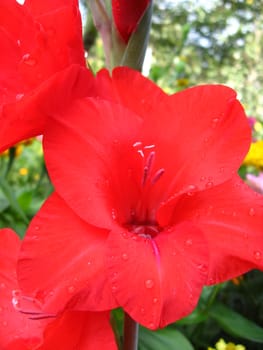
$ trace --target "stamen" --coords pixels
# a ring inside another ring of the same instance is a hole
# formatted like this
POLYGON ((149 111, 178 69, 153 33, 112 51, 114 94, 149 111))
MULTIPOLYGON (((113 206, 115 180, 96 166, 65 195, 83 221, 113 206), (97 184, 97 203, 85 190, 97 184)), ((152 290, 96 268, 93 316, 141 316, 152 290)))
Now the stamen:
POLYGON ((151 151, 148 156, 146 160, 146 162, 143 171, 142 185, 144 186, 151 172, 155 156, 155 151, 151 151))
POLYGON ((161 177, 164 173, 165 172, 164 168, 162 168, 158 170, 153 177, 151 181, 153 185, 154 184, 161 178, 161 177))

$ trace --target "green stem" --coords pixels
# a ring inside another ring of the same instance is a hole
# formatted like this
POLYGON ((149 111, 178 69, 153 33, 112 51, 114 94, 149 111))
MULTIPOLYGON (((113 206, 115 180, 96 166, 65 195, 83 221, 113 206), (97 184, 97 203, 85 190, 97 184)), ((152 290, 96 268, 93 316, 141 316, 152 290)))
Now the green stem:
POLYGON ((137 323, 126 313, 125 312, 124 327, 124 337, 123 350, 137 350, 138 346, 138 332, 139 330, 138 323, 137 323))

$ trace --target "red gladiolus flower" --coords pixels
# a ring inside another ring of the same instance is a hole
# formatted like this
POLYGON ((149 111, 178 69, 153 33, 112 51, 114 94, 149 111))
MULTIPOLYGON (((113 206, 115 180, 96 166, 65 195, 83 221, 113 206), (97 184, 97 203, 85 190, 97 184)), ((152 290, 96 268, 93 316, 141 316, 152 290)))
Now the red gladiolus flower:
POLYGON ((146 10, 151 0, 136 0, 130 1, 124 0, 112 0, 112 11, 115 25, 120 35, 126 44, 128 42, 131 35, 136 29, 139 22, 146 10))
MULTIPOLYGON (((63 90, 66 85, 66 94, 70 92, 73 85, 77 85, 80 71, 84 70, 85 65, 80 16, 76 0, 67 1, 63 0, 27 0, 23 6, 18 4, 15 0, 1 0, 0 7, 0 49, 1 53, 0 62, 0 152, 19 141, 42 133, 44 127, 46 114, 41 106, 41 101, 46 101, 46 96, 58 100, 66 100, 65 96, 61 97, 61 85, 63 81, 63 90), (58 76, 56 72, 66 70, 58 76)), ((87 69, 86 73, 82 72, 82 79, 89 79, 91 74, 87 69)), ((73 92, 78 95, 78 89, 73 92)))
POLYGON ((2 229, 0 232, 0 329, 0 346, 1 350, 72 350, 78 348, 79 350, 98 349, 103 348, 113 350, 117 349, 112 331, 109 324, 109 316, 108 312, 94 313, 83 311, 65 311, 54 319, 51 315, 41 314, 37 301, 28 297, 20 296, 16 278, 16 265, 18 252, 20 245, 19 239, 15 233, 8 229, 2 229), (17 312, 19 308, 21 312, 17 312))
POLYGON ((20 281, 25 293, 30 292, 40 300, 47 312, 62 309, 66 303, 75 310, 104 310, 120 306, 135 320, 152 329, 164 326, 190 313, 195 307, 203 286, 228 280, 253 268, 263 268, 263 238, 262 234, 263 204, 262 197, 255 193, 235 174, 248 150, 250 141, 250 130, 242 107, 232 89, 218 85, 208 85, 191 88, 170 97, 139 73, 127 68, 116 68, 111 78, 105 70, 96 77, 102 98, 87 98, 73 101, 69 108, 54 115, 52 125, 44 136, 44 150, 48 169, 56 191, 46 202, 31 223, 25 238, 18 268, 20 281))

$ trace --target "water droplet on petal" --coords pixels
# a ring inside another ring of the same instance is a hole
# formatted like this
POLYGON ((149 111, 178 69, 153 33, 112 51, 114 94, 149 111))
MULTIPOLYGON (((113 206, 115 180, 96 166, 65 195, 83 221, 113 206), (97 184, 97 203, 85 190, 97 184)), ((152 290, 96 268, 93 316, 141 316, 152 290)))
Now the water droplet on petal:
POLYGON ((5 283, 0 283, 0 288, 2 289, 6 288, 6 287, 5 283))
POLYGON ((148 290, 149 289, 153 288, 154 284, 154 281, 151 279, 149 279, 145 281, 145 286, 148 290))
POLYGON ((191 246, 193 243, 192 239, 187 239, 185 243, 187 246, 191 246))
POLYGON ((75 287, 74 286, 70 286, 68 287, 68 291, 70 294, 74 293, 75 289, 75 287))
POLYGON ((260 251, 255 251, 254 254, 255 261, 256 259, 258 261, 262 259, 262 253, 260 251))
POLYGON ((216 128, 220 119, 218 117, 214 117, 213 119, 212 117, 212 128, 216 128))
POLYGON ((251 207, 249 210, 249 216, 255 216, 255 209, 251 207))
POLYGON ((21 41, 19 40, 17 40, 17 46, 20 47, 21 45, 21 41))
POLYGON ((26 65, 30 66, 34 66, 36 64, 36 60, 33 58, 32 57, 28 52, 27 54, 23 55, 22 60, 26 65))
POLYGON ((117 290, 117 286, 112 286, 112 288, 111 288, 113 293, 115 293, 117 290))
POLYGON ((143 308, 141 308, 140 311, 143 315, 145 313, 145 309, 143 308))
POLYGON ((122 259, 126 261, 128 260, 128 254, 124 253, 122 255, 122 259))
POLYGON ((205 181, 206 177, 205 176, 201 176, 200 179, 201 182, 205 181))
POLYGON ((5 328, 8 324, 7 321, 3 321, 2 324, 5 328))
POLYGON ((35 226, 34 228, 37 232, 40 228, 39 226, 35 226))
POLYGON ((155 323, 150 323, 148 327, 148 328, 153 329, 155 329, 154 324, 155 323))
POLYGON ((115 219, 117 218, 115 209, 113 207, 112 212, 112 216, 113 220, 117 220, 115 219))
POLYGON ((87 264, 89 266, 93 263, 90 261, 88 261, 87 264))
POLYGON ((214 182, 210 181, 206 183, 206 188, 210 188, 213 187, 213 183, 214 182))
POLYGON ((16 101, 17 101, 21 100, 24 96, 24 94, 22 93, 18 94, 16 96, 16 101))
POLYGON ((193 185, 189 185, 188 188, 187 195, 189 196, 193 196, 195 191, 197 190, 197 186, 193 185))
POLYGON ((153 298, 153 303, 156 304, 157 304, 159 300, 157 299, 159 298, 153 298))
POLYGON ((207 270, 207 266, 204 264, 201 264, 197 265, 198 270, 203 273, 205 273, 207 270))

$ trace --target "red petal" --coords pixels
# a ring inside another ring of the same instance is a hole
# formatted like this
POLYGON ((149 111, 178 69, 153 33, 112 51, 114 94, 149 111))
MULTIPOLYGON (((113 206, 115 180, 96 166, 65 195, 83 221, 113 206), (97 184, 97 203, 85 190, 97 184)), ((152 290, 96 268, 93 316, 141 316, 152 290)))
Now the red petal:
POLYGON ((112 72, 112 77, 106 69, 102 69, 96 76, 97 86, 97 91, 100 97, 106 100, 109 100, 120 104, 143 117, 151 114, 152 110, 156 106, 153 106, 153 101, 158 101, 158 104, 161 104, 163 100, 168 98, 168 95, 150 80, 145 77, 139 72, 127 67, 115 67, 112 72))
POLYGON ((113 332, 110 326, 109 317, 109 313, 106 312, 96 313, 76 311, 66 311, 57 319, 47 327, 44 339, 44 344, 37 349, 40 350, 52 350, 56 349, 71 350, 73 349, 84 350, 105 349, 110 350, 117 350, 117 346, 115 341, 113 332))
POLYGON ((44 137, 44 146, 48 170, 57 191, 64 199, 83 219, 92 224, 100 227, 111 228, 115 227, 115 215, 116 207, 122 209, 118 220, 123 221, 130 216, 130 204, 137 200, 138 184, 141 180, 141 158, 132 146, 138 139, 137 130, 141 122, 138 116, 121 106, 101 100, 86 99, 76 101, 66 113, 53 122, 52 127, 46 133, 44 137), (140 178, 134 180, 134 176, 129 175, 129 169, 140 178))
POLYGON ((248 149, 250 142, 250 129, 242 107, 236 99, 236 94, 232 89, 218 85, 206 85, 188 89, 169 97, 170 103, 166 102, 158 106, 156 101, 151 113, 146 121, 145 130, 145 139, 151 136, 156 147, 156 162, 159 168, 164 168, 165 172, 162 178, 163 185, 162 190, 164 202, 170 196, 185 192, 193 192, 214 186, 231 178, 233 173, 237 171, 248 149))
POLYGON ((263 237, 262 233, 263 225, 263 197, 254 192, 236 176, 231 180, 211 189, 194 194, 191 196, 183 196, 172 206, 165 208, 160 216, 166 220, 170 217, 166 223, 174 224, 181 221, 188 220, 192 222, 202 230, 206 237, 209 245, 210 256, 208 284, 213 284, 227 280, 244 273, 253 268, 263 269, 263 237))
MULTIPOLYGON (((76 6, 70 5, 61 7, 53 11, 38 13, 36 19, 35 14, 29 13, 27 6, 22 6, 13 0, 2 0, 0 6, 0 50, 6 54, 0 56, 0 108, 1 138, 0 151, 24 138, 33 136, 43 132, 43 117, 39 112, 35 115, 37 100, 37 94, 44 89, 40 86, 57 72, 73 64, 85 66, 84 53, 82 45, 81 26, 80 17, 76 6), (8 103, 14 103, 15 106, 4 108, 8 103), (33 119, 33 126, 29 125, 33 119), (13 111, 18 112, 15 116, 13 111)), ((48 91, 50 97, 55 92, 50 84, 48 91)))
POLYGON ((2 349, 19 350, 28 349, 34 346, 40 342, 42 335, 41 329, 45 323, 44 321, 35 321, 30 320, 24 315, 15 310, 12 303, 12 291, 18 289, 18 286, 16 276, 16 265, 18 252, 20 245, 19 237, 10 229, 2 229, 0 232, 0 309, 0 348, 2 349))
POLYGON ((136 29, 137 26, 147 7, 151 0, 135 0, 131 1, 121 0, 112 0, 112 11, 115 24, 117 29, 125 43, 127 43, 131 35, 136 29))
POLYGON ((183 223, 161 233, 154 239, 148 239, 126 231, 119 232, 113 231, 109 237, 108 244, 108 264, 113 292, 118 302, 131 317, 142 325, 152 329, 165 326, 189 314, 195 307, 202 289, 207 277, 207 266, 208 260, 206 243, 200 231, 188 223, 183 223))
POLYGON ((3 107, 2 116, 0 113, 0 121, 1 125, 0 132, 0 152, 7 148, 24 139, 32 137, 43 133, 46 123, 46 118, 55 109, 64 108, 66 103, 77 97, 81 97, 92 91, 92 80, 90 71, 73 64, 67 69, 55 75, 50 79, 46 81, 33 91, 25 95, 21 100, 14 103, 9 103, 3 107))
POLYGON ((33 220, 23 241, 18 267, 18 279, 25 295, 29 295, 41 302, 45 311, 51 313, 61 310, 68 301, 77 293, 78 297, 74 302, 74 306, 79 309, 87 308, 97 310, 109 309, 116 306, 107 280, 104 263, 106 244, 107 232, 88 225, 79 218, 64 202, 58 195, 53 194, 45 203, 33 220), (82 289, 85 296, 82 298, 82 289))
POLYGON ((44 1, 34 0, 26 0, 24 4, 24 7, 31 13, 36 17, 42 15, 43 13, 47 13, 53 11, 58 11, 63 7, 68 6, 66 7, 72 6, 77 7, 78 5, 78 0, 48 0, 44 1))

